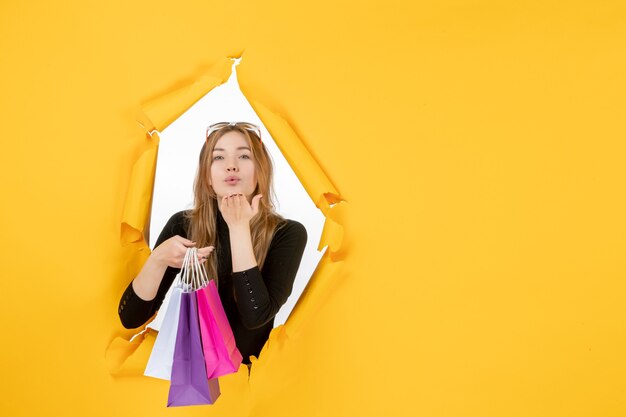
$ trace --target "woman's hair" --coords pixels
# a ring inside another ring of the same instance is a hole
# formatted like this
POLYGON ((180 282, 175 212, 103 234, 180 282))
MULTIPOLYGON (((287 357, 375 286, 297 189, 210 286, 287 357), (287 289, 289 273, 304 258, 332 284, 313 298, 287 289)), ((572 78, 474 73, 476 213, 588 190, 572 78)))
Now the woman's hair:
POLYGON ((213 150, 218 140, 226 133, 230 131, 238 131, 244 136, 252 152, 255 168, 257 183, 253 195, 262 194, 263 198, 259 200, 259 211, 251 220, 250 224, 253 249, 259 268, 262 268, 271 240, 276 229, 285 219, 274 211, 274 198, 272 185, 273 175, 273 166, 269 154, 256 133, 235 124, 231 124, 210 133, 205 142, 200 152, 198 169, 194 185, 194 193, 195 201, 194 208, 184 213, 188 219, 188 238, 196 242, 196 247, 215 246, 214 255, 208 257, 206 264, 208 276, 217 280, 218 263, 217 215, 219 210, 217 196, 209 183, 213 150))

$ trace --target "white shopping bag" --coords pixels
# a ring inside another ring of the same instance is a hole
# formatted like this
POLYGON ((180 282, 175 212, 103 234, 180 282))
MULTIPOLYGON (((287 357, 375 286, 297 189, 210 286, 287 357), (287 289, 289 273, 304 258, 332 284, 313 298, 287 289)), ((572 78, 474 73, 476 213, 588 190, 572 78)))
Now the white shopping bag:
POLYGON ((182 282, 186 275, 189 268, 188 267, 192 254, 195 255, 195 251, 189 248, 184 258, 181 271, 174 280, 168 304, 149 359, 143 375, 166 380, 170 380, 178 327, 180 311, 182 289, 182 282))
POLYGON ((176 285, 172 290, 170 301, 159 332, 158 333, 149 359, 144 372, 144 375, 166 380, 170 380, 172 366, 178 325, 182 289, 176 285))

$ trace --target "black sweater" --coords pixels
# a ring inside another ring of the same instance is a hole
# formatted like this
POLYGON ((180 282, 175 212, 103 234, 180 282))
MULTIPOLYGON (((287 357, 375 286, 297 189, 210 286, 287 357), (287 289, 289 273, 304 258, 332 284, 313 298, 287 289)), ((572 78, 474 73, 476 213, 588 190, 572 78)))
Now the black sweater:
MULTIPOLYGON (((275 315, 291 293, 293 284, 307 240, 307 231, 301 223, 288 219, 278 225, 270 245, 262 270, 256 266, 247 270, 233 273, 228 226, 218 210, 217 219, 218 242, 215 251, 209 256, 218 256, 218 272, 219 294, 244 363, 248 364, 250 355, 258 356, 272 329, 275 315)), ((122 325, 127 328, 136 328, 146 323, 160 307, 166 293, 180 269, 167 267, 154 300, 144 301, 134 291, 131 282, 122 296, 118 309, 122 325)), ((188 222, 181 210, 171 217, 160 234, 155 247, 176 234, 186 238, 188 222)))

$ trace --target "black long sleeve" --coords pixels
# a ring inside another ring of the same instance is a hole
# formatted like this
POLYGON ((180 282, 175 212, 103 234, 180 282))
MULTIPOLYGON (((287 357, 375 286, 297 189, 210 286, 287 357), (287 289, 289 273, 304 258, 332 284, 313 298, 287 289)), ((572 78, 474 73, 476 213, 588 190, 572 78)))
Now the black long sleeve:
MULTIPOLYGON (((249 363, 248 355, 258 355, 273 326, 275 316, 291 293, 295 277, 298 270, 307 239, 307 232, 303 225, 296 221, 287 219, 277 227, 273 237, 262 269, 256 266, 245 271, 233 273, 228 226, 219 212, 217 222, 218 239, 215 254, 218 258, 218 277, 220 297, 234 334, 237 346, 244 358, 244 363, 249 363)), ((142 300, 134 291, 131 282, 122 296, 118 311, 122 324, 127 328, 136 328, 148 321, 160 307, 167 292, 180 269, 168 267, 154 299, 149 301, 142 300)), ((182 212, 178 212, 170 218, 157 240, 155 247, 176 234, 187 238, 187 220, 182 212)))
POLYGON ((252 329, 261 327, 273 319, 282 305, 286 302, 291 293, 293 284, 306 243, 307 237, 306 229, 298 222, 290 221, 286 226, 276 231, 269 249, 262 271, 256 266, 248 270, 232 273, 234 291, 241 322, 248 328, 252 329))

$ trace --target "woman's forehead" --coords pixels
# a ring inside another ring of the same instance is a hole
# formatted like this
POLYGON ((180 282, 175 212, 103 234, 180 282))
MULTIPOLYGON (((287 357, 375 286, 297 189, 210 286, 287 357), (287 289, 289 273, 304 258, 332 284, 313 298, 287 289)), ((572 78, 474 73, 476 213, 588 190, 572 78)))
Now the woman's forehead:
POLYGON ((219 148, 236 148, 246 146, 244 147, 249 148, 247 139, 244 134, 238 131, 229 131, 221 136, 217 141, 214 148, 216 150, 219 148))

